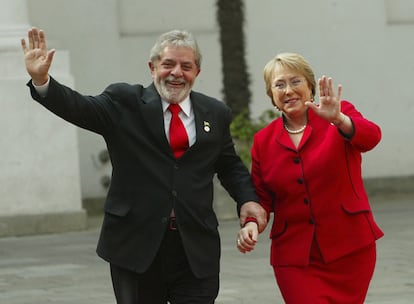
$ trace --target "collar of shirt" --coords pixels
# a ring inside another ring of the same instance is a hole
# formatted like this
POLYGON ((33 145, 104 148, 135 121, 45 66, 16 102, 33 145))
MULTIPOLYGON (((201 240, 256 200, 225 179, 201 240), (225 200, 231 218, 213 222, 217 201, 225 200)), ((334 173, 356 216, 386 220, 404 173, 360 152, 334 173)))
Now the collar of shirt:
MULTIPOLYGON (((188 117, 190 116, 191 110, 191 104, 189 96, 188 96, 180 103, 179 104, 181 108, 183 113, 188 117)), ((162 105, 164 114, 167 111, 169 104, 167 101, 163 100, 162 101, 162 105)))

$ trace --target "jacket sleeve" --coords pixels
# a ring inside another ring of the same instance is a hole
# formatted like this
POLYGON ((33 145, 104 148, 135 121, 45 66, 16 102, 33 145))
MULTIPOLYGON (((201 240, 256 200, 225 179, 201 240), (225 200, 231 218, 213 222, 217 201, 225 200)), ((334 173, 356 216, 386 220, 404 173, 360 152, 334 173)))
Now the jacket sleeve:
POLYGON ((238 155, 235 150, 233 141, 230 132, 231 113, 230 109, 226 107, 223 128, 222 150, 218 159, 216 166, 217 175, 222 185, 237 203, 238 211, 240 211, 240 208, 245 202, 252 201, 258 202, 258 198, 254 189, 250 173, 247 168, 238 155))
POLYGON ((251 171, 253 183, 257 194, 259 198, 260 203, 267 213, 268 219, 270 214, 273 210, 274 198, 275 200, 274 194, 266 190, 263 179, 263 175, 261 171, 260 162, 260 149, 259 151, 260 144, 256 141, 258 141, 257 136, 254 136, 254 141, 251 152, 252 160, 252 164, 251 171))
POLYGON ((63 119, 77 126, 99 134, 103 134, 108 131, 116 124, 119 119, 119 108, 113 99, 114 91, 118 86, 114 85, 109 86, 102 94, 95 96, 89 96, 83 95, 68 87, 57 82, 54 78, 50 77, 50 81, 47 94, 44 98, 40 96, 30 81, 26 84, 29 86, 32 98, 37 101, 47 109, 63 119))
POLYGON ((346 101, 342 101, 341 106, 341 111, 350 117, 352 122, 354 126, 354 135, 350 140, 350 144, 360 152, 366 152, 371 150, 380 142, 381 138, 381 131, 380 127, 373 122, 367 119, 350 103, 346 101))

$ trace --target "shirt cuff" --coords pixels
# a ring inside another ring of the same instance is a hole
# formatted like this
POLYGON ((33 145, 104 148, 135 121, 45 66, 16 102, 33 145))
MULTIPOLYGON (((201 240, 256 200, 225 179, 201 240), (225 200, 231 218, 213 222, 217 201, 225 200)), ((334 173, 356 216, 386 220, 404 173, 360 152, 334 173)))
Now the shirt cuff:
POLYGON ((50 81, 50 77, 48 77, 48 79, 46 83, 42 85, 38 86, 33 83, 33 80, 32 83, 33 86, 37 92, 41 97, 45 97, 47 94, 50 81))

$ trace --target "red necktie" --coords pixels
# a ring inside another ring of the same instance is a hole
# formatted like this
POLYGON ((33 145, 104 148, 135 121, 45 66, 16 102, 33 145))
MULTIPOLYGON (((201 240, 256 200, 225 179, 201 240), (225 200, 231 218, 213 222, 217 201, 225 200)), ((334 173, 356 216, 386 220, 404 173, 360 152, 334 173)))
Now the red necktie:
POLYGON ((170 145, 176 159, 180 158, 184 152, 188 149, 189 145, 187 133, 185 128, 178 114, 182 110, 178 104, 170 104, 168 108, 172 115, 169 129, 170 145))

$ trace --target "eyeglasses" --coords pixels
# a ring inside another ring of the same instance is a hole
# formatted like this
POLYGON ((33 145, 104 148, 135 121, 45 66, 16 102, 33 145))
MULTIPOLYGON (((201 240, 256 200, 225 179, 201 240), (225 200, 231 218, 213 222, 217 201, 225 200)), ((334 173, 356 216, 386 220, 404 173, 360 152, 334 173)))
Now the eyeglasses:
POLYGON ((271 87, 274 88, 279 91, 284 91, 286 90, 288 85, 293 89, 301 86, 307 80, 300 78, 295 78, 287 82, 285 81, 277 81, 276 83, 272 83, 271 87))

